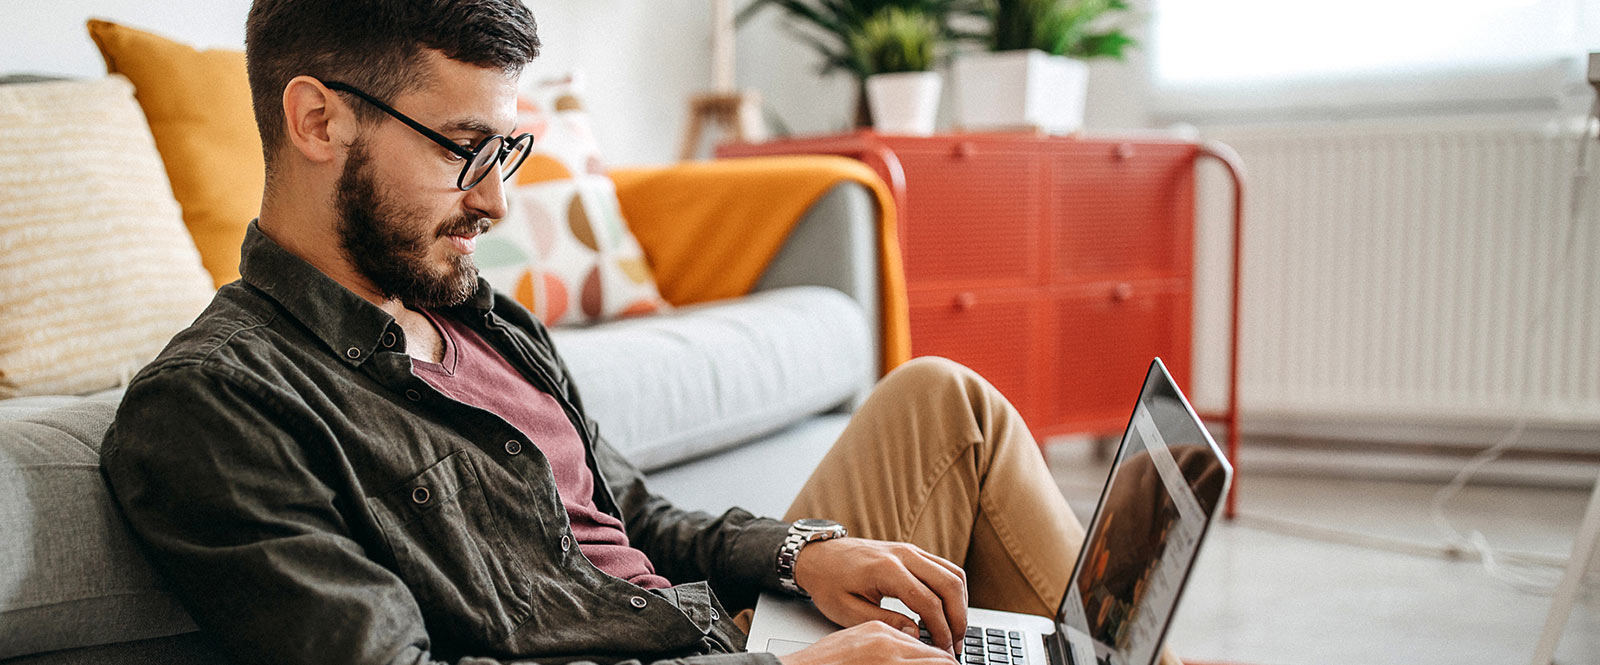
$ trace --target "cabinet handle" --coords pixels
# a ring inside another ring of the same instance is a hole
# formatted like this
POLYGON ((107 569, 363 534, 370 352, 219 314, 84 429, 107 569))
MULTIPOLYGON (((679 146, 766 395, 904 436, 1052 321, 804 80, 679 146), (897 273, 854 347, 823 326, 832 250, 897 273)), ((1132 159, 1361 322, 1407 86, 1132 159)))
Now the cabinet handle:
POLYGON ((1136 150, 1134 145, 1130 143, 1120 143, 1115 150, 1114 155, 1118 161, 1125 161, 1132 158, 1135 154, 1136 150))
POLYGON ((1119 283, 1114 288, 1112 292, 1112 300, 1116 302, 1123 302, 1129 300, 1133 294, 1133 288, 1131 284, 1127 283, 1119 283))
POLYGON ((958 311, 970 311, 977 303, 977 299, 974 293, 968 292, 963 292, 955 296, 953 303, 954 309, 958 311))
POLYGON ((977 153, 977 147, 972 141, 960 141, 953 146, 952 153, 955 157, 962 158, 971 157, 977 153))

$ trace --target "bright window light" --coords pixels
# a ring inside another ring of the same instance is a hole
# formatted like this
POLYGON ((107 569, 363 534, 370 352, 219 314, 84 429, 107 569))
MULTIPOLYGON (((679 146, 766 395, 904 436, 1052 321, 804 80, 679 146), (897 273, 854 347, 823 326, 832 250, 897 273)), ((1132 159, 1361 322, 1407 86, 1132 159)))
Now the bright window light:
MULTIPOLYGON (((1430 82, 1438 94, 1475 94, 1476 89, 1495 92, 1508 77, 1529 71, 1572 70, 1572 65, 1594 40, 1583 36, 1599 11, 1600 0, 1342 0, 1338 2, 1311 2, 1300 0, 1154 0, 1151 46, 1153 83, 1179 106, 1238 106, 1238 92, 1278 98, 1318 85, 1338 84, 1353 103, 1394 96, 1384 92, 1362 96, 1359 88, 1376 84, 1380 88, 1430 82), (1479 74, 1495 79, 1495 85, 1444 85, 1479 74), (1226 91, 1234 99, 1208 98, 1206 92, 1226 91)), ((1497 96, 1552 95, 1555 90, 1499 90, 1497 96)), ((1550 76, 1535 76, 1525 87, 1550 85, 1550 76)), ((1338 96, 1323 90, 1315 96, 1319 103, 1338 96)))

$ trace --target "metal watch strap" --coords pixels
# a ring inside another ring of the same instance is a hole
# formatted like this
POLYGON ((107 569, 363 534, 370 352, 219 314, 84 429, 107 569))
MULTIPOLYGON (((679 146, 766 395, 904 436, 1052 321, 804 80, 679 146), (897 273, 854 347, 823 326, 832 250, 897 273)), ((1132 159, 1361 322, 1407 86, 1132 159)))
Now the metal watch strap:
POLYGON ((786 591, 800 597, 809 598, 809 594, 798 586, 794 578, 794 565, 801 549, 810 542, 843 537, 847 534, 842 526, 832 523, 833 529, 829 530, 808 529, 795 525, 791 525, 789 532, 778 552, 777 565, 779 584, 786 591))
POLYGON ((777 560, 779 584, 784 590, 792 594, 802 597, 810 596, 796 584, 794 580, 793 566, 800 550, 806 542, 807 534, 790 531, 779 551, 777 560))

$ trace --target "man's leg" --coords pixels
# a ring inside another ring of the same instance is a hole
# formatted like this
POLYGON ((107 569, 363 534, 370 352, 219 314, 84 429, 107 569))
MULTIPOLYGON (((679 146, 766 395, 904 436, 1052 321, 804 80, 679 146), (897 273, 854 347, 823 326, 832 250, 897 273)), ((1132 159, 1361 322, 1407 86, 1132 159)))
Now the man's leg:
POLYGON ((967 572, 972 606, 1054 617, 1084 533, 1048 472, 1037 445, 1015 409, 985 380, 962 365, 943 359, 919 357, 884 377, 805 485, 785 518, 821 517, 840 521, 855 536, 912 543, 962 566, 967 572))
MULTIPOLYGON (((892 372, 879 383, 797 496, 784 518, 823 517, 843 523, 853 536, 911 543, 962 566, 967 573, 971 606, 1054 617, 1085 534, 1050 475, 1035 441, 1013 406, 987 380, 958 363, 940 358, 917 358, 892 372)), ((1162 651, 1160 665, 1182 665, 1168 647, 1162 651)))

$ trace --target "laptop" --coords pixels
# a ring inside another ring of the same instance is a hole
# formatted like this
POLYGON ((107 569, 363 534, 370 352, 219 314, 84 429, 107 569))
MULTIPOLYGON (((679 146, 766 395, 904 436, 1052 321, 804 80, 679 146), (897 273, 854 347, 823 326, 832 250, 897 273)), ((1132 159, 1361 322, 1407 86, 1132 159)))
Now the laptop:
MULTIPOLYGON (((973 608, 968 613, 969 627, 961 644, 960 662, 967 665, 1152 665, 1158 660, 1163 642, 1201 544, 1231 482, 1232 468, 1158 357, 1148 371, 1055 618, 973 608)), ((806 600, 763 593, 754 614, 747 649, 783 655, 800 649, 839 629, 806 600)), ((915 614, 896 599, 886 598, 883 607, 917 618, 915 614)))

